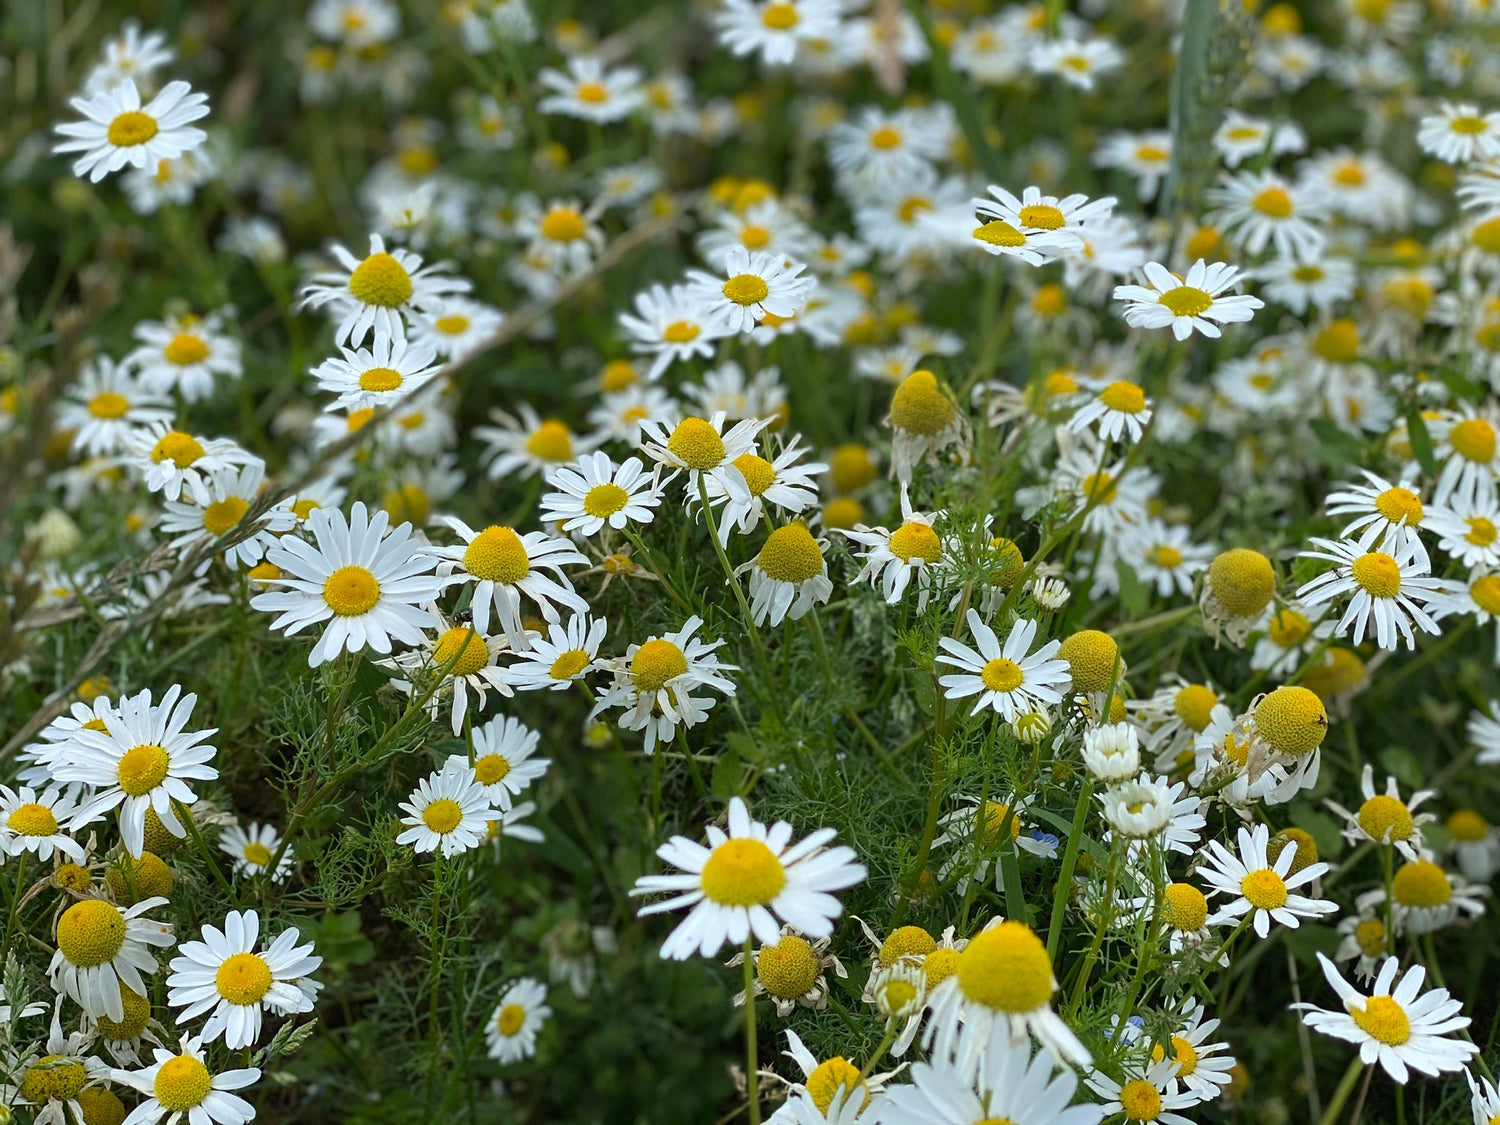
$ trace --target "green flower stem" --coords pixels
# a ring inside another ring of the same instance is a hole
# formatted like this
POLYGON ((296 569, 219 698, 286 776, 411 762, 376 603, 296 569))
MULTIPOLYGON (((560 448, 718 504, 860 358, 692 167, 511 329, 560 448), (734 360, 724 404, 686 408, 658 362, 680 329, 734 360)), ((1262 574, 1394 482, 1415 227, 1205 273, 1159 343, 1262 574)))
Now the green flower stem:
POLYGON ((1320 1125, 1334 1125, 1343 1109, 1364 1066, 1357 1053, 1352 1059, 1321 1118, 1320 1125))
POLYGON ((743 972, 745 992, 746 1056, 746 1077, 749 1119, 751 1125, 759 1125, 761 1117, 758 1095, 758 1056, 754 985, 755 981, 755 965, 752 946, 752 935, 747 935, 744 944, 743 972))
POLYGON ((1047 952, 1050 960, 1055 961, 1058 949, 1068 894, 1071 888, 1092 793, 1092 779, 1086 775, 1081 782, 1080 791, 1066 845, 1056 887, 1054 893, 1047 937, 1047 952))

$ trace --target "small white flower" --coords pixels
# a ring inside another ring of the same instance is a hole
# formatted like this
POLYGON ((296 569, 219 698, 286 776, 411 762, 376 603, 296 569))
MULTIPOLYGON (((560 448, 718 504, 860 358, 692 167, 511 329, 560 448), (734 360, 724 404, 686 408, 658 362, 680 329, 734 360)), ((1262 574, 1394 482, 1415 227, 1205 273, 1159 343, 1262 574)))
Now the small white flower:
POLYGON ((340 346, 340 355, 325 360, 311 371, 319 389, 337 396, 327 409, 342 411, 382 406, 395 402, 419 390, 437 376, 442 367, 436 363, 436 352, 428 345, 409 341, 403 337, 392 337, 387 330, 377 329, 368 348, 352 349, 340 346))
POLYGON ((1145 328, 1170 327, 1178 340, 1185 340, 1195 329, 1207 337, 1216 338, 1223 334, 1219 324, 1249 321, 1264 302, 1250 295, 1222 295, 1239 282, 1240 270, 1224 263, 1207 264, 1200 258, 1190 268, 1185 278, 1179 278, 1157 262, 1147 262, 1142 269, 1146 285, 1119 285, 1113 291, 1114 299, 1125 302, 1123 315, 1129 326, 1145 328))
POLYGON ((74 174, 97 183, 107 175, 127 166, 153 169, 160 160, 176 158, 204 143, 207 133, 188 124, 208 115, 207 96, 193 91, 185 81, 172 81, 144 106, 134 80, 128 79, 107 91, 70 99, 69 105, 87 120, 56 125, 56 132, 66 139, 53 145, 56 153, 84 153, 73 163, 74 174))
POLYGON ((693 295, 700 301, 704 317, 721 325, 725 332, 749 332, 769 314, 784 318, 794 317, 805 307, 810 293, 817 283, 813 277, 803 276, 804 264, 766 253, 748 251, 742 246, 732 246, 725 253, 721 278, 695 269, 686 275, 693 295))
POLYGON ((1241 827, 1238 831, 1239 856, 1235 855, 1216 840, 1210 840, 1199 872, 1210 885, 1210 894, 1235 895, 1207 920, 1210 925, 1225 924, 1251 914, 1255 931, 1262 938, 1267 936, 1272 920, 1297 929, 1300 918, 1315 918, 1338 911, 1337 903, 1290 893, 1295 889, 1311 882, 1329 870, 1328 863, 1316 862, 1288 877, 1296 852, 1296 841, 1287 842, 1273 866, 1266 857, 1269 828, 1261 823, 1251 831, 1241 827))
POLYGON ((273 826, 252 822, 248 828, 242 828, 236 823, 223 828, 219 838, 220 850, 233 857, 236 874, 251 875, 266 873, 278 851, 282 851, 281 860, 269 877, 275 883, 284 882, 291 873, 294 860, 293 849, 289 846, 282 850, 282 838, 273 826))
POLYGON ((316 272, 302 288, 298 307, 327 307, 336 324, 335 344, 359 345, 370 335, 383 332, 389 338, 405 337, 404 318, 437 310, 450 295, 469 291, 470 282, 444 274, 442 266, 424 266, 422 257, 402 248, 387 251, 382 235, 373 232, 369 237, 369 253, 362 259, 356 258, 344 245, 335 243, 329 248, 339 268, 316 272))
POLYGON ((464 755, 451 755, 447 764, 456 770, 455 761, 472 770, 474 778, 485 788, 485 795, 493 807, 502 812, 510 811, 514 799, 544 775, 550 763, 549 759, 532 757, 538 746, 539 734, 512 717, 498 716, 472 731, 473 759, 472 767, 464 755))
POLYGON ((1297 598, 1310 605, 1318 605, 1348 593, 1354 595, 1334 631, 1339 635, 1349 635, 1357 645, 1372 628, 1379 647, 1394 651, 1403 637, 1409 647, 1416 647, 1412 625, 1437 636, 1441 630, 1427 610, 1444 590, 1441 581, 1430 576, 1430 567, 1418 559, 1419 548, 1410 541, 1398 542, 1379 525, 1373 525, 1357 541, 1314 538, 1309 541, 1320 550, 1303 551, 1303 556, 1336 562, 1336 568, 1315 578, 1298 589, 1297 598))
POLYGON ((648 474, 639 458, 629 457, 617 467, 606 453, 586 454, 573 464, 553 469, 547 475, 547 483, 558 491, 543 494, 541 520, 546 523, 561 522, 564 534, 576 532, 585 536, 597 535, 606 525, 618 531, 631 523, 642 525, 652 522, 661 500, 657 475, 648 474))
POLYGON ((456 756, 447 760, 441 771, 433 773, 421 781, 409 800, 399 805, 406 814, 400 822, 407 827, 396 837, 396 844, 411 845, 417 853, 440 851, 446 859, 476 848, 487 839, 490 833, 489 823, 499 817, 489 798, 486 786, 479 781, 465 758, 456 756))
POLYGON ((1437 113, 1422 118, 1417 135, 1419 148, 1447 163, 1458 164, 1492 160, 1500 156, 1500 112, 1482 112, 1477 105, 1443 102, 1437 113))
POLYGON ((131 1125, 154 1125, 165 1117, 168 1125, 188 1120, 193 1125, 242 1125, 254 1119, 256 1111, 250 1103, 230 1092, 248 1087, 260 1078, 260 1068, 250 1068, 211 1072, 205 1064, 205 1053, 201 1038, 184 1035, 179 1042, 180 1054, 158 1047, 153 1049, 155 1063, 136 1072, 115 1068, 110 1073, 113 1081, 130 1087, 145 1096, 131 1113, 131 1125))
POLYGON ((1037 622, 1018 619, 1002 646, 995 633, 972 607, 965 618, 978 650, 951 638, 943 637, 937 662, 960 669, 959 673, 941 676, 939 682, 947 699, 961 699, 976 696, 974 711, 991 708, 1009 721, 1040 706, 1060 703, 1071 682, 1068 661, 1053 659, 1062 642, 1050 639, 1034 652, 1029 651, 1037 631, 1037 622))
POLYGON ((503 1066, 534 1055, 538 1032, 552 1014, 552 1009, 546 1005, 547 989, 542 983, 530 978, 523 978, 512 983, 502 995, 490 1018, 486 1033, 489 1055, 503 1066))

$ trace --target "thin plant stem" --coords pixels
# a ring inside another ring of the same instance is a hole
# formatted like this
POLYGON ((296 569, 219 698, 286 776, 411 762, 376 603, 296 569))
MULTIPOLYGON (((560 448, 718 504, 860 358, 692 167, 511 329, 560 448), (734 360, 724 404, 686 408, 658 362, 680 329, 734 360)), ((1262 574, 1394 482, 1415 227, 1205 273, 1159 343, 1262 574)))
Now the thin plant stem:
POLYGON ((746 1055, 746 1077, 749 1117, 751 1125, 760 1125, 761 1115, 758 1094, 758 1062, 757 1025, 754 1000, 755 968, 751 936, 747 935, 744 944, 743 970, 745 993, 746 1055))

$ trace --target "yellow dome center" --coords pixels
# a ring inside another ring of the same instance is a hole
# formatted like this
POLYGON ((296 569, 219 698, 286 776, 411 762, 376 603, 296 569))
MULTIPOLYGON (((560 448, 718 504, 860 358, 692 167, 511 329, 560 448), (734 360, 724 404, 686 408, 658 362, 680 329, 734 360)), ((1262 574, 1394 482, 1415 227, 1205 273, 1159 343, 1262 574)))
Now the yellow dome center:
POLYGON ((1363 1009, 1349 1006, 1349 1014, 1356 1024, 1371 1037, 1384 1044, 1395 1046, 1405 1043, 1410 1037, 1410 1021, 1402 1006, 1389 996, 1372 996, 1364 1001, 1363 1009))
POLYGON ((922 969, 926 985, 929 991, 951 977, 957 972, 959 956, 959 952, 951 948, 946 947, 935 949, 922 960, 922 969))
POLYGON ((583 217, 576 209, 568 207, 553 207, 542 219, 539 225, 540 232, 544 238, 556 242, 572 242, 583 238, 586 233, 586 223, 583 217))
POLYGON ((363 391, 374 393, 386 393, 396 390, 402 386, 404 379, 400 372, 390 367, 373 367, 361 373, 357 384, 363 391))
POLYGON ((852 529, 864 519, 863 505, 857 500, 851 497, 836 497, 825 506, 822 513, 823 526, 828 529, 845 530, 852 529))
POLYGON ((1452 118, 1448 124, 1452 132, 1464 135, 1475 135, 1487 132, 1488 124, 1483 117, 1471 115, 1463 115, 1452 118))
POLYGON ((882 125, 870 133, 868 139, 871 146, 879 150, 888 150, 898 147, 902 142, 902 135, 899 130, 889 125, 882 125))
POLYGON ((663 331, 663 338, 667 343, 681 344, 693 341, 702 333, 699 325, 692 322, 679 320, 669 323, 663 331))
POLYGON ((269 865, 273 857, 272 850, 264 844, 252 841, 245 844, 242 849, 242 856, 249 864, 259 867, 265 867, 269 865))
POLYGON ((726 452, 722 438, 711 423, 701 418, 689 417, 678 423, 669 437, 667 444, 667 449, 689 469, 701 471, 715 468, 723 462, 726 452))
POLYGON ((154 1081, 153 1094, 162 1107, 170 1112, 181 1113, 199 1106, 211 1093, 211 1075, 204 1064, 190 1055, 179 1055, 162 1064, 154 1081))
POLYGON ((1184 285, 1179 285, 1161 293, 1157 301, 1178 317, 1198 317, 1212 307, 1213 296, 1201 288, 1184 285))
POLYGON ((740 238, 741 244, 750 250, 759 250, 768 244, 771 238, 771 233, 766 228, 755 225, 744 225, 740 231, 740 238))
POLYGON ((1333 321, 1318 333, 1313 342, 1313 351, 1322 358, 1333 363, 1344 364, 1353 363, 1357 359, 1360 343, 1358 333, 1354 323, 1347 319, 1338 319, 1333 321))
POLYGON ((783 31, 796 26, 800 18, 795 6, 789 3, 772 3, 765 8, 762 13, 762 22, 767 29, 783 31))
POLYGON ((573 438, 571 432, 565 423, 555 419, 549 419, 542 422, 528 438, 526 444, 526 450, 543 461, 554 463, 561 463, 571 461, 573 457, 573 438))
POLYGON ((1458 422, 1450 430, 1449 441, 1455 452, 1464 459, 1477 463, 1488 463, 1494 459, 1496 447, 1496 434, 1494 428, 1485 419, 1473 418, 1458 422))
POLYGON ((1179 719, 1193 731, 1201 733, 1209 724, 1213 708, 1218 704, 1218 698, 1214 692, 1204 684, 1189 684, 1178 691, 1174 700, 1174 712, 1179 719))
POLYGON ((1083 692, 1104 691, 1112 685, 1115 676, 1119 645, 1107 634, 1098 630, 1083 630, 1064 639, 1056 657, 1068 663, 1075 688, 1083 692))
POLYGON ((747 307, 761 303, 769 294, 769 287, 765 280, 756 274, 742 273, 729 279, 722 285, 722 292, 725 298, 737 305, 747 307))
POLYGON ((1409 490, 1399 487, 1392 487, 1381 492, 1375 501, 1375 507, 1381 516, 1392 523, 1398 523, 1404 518, 1408 526, 1417 526, 1422 522, 1424 511, 1420 498, 1409 490))
POLYGON ((459 677, 471 675, 488 665, 489 659, 488 649, 484 638, 467 626, 455 626, 450 628, 439 637, 433 652, 433 664, 438 668, 448 668, 448 676, 459 677))
POLYGON ((431 802, 423 809, 422 816, 423 823, 436 834, 445 835, 456 829, 463 819, 462 809, 457 802, 449 798, 441 798, 431 802))
POLYGON ((821 967, 808 940, 796 935, 785 934, 775 946, 762 946, 757 959, 757 977, 767 993, 779 999, 788 1000, 803 996, 815 985, 821 967))
POLYGON ((1280 187, 1271 186, 1261 191, 1251 201, 1251 206, 1255 211, 1272 218, 1282 219, 1290 217, 1294 210, 1293 202, 1288 192, 1280 187))
POLYGON ((632 680, 638 692, 644 694, 659 691, 673 679, 687 672, 688 666, 684 652, 673 642, 663 639, 653 639, 642 644, 631 658, 631 672, 632 680))
POLYGON ((1292 756, 1300 756, 1309 753, 1320 745, 1327 733, 1328 721, 1323 703, 1314 692, 1299 686, 1282 686, 1267 694, 1255 707, 1254 716, 1257 731, 1274 751, 1292 756))
POLYGON ((883 942, 876 956, 876 962, 881 967, 886 967, 905 957, 924 958, 936 949, 936 941, 926 930, 919 926, 907 925, 895 929, 883 942))
POLYGON ((555 680, 569 680, 579 675, 588 664, 590 660, 589 654, 583 650, 576 649, 561 653, 553 662, 549 669, 549 677, 555 680))
POLYGON ((1019 248, 1026 244, 1026 236, 1019 230, 1007 222, 998 219, 989 221, 972 232, 972 237, 977 240, 992 245, 1009 248, 1019 248))
POLYGON ((607 87, 601 83, 594 81, 586 81, 578 85, 575 89, 575 94, 580 101, 590 104, 601 104, 607 102, 610 96, 607 87))
POLYGON ((1269 638, 1280 647, 1289 648, 1301 642, 1311 630, 1311 623, 1306 616, 1296 611, 1283 607, 1279 607, 1268 622, 1267 631, 1269 638))
POLYGON ((1005 921, 975 937, 959 955, 956 973, 959 988, 967 999, 990 1010, 1011 1013, 1026 1013, 1045 1007, 1054 989, 1052 969, 1044 944, 1030 927, 1018 921, 1005 921))
POLYGON ((1354 560, 1350 565, 1352 579, 1372 597, 1389 599, 1397 596, 1401 589, 1401 572, 1398 564, 1392 556, 1379 551, 1367 553, 1354 560))
POLYGON ((1500 616, 1500 576, 1492 575, 1483 575, 1470 585, 1470 594, 1475 603, 1488 614, 1500 616))
MULTIPOLYGON (((1171 1035, 1171 1042, 1174 1057, 1178 1065, 1177 1076, 1182 1077, 1190 1076, 1195 1070, 1197 1063, 1197 1052, 1193 1045, 1184 1037, 1177 1035, 1171 1035)), ((1160 1062, 1167 1056, 1164 1047, 1158 1043, 1152 1050, 1152 1062, 1160 1062)))
POLYGON ((824 562, 820 547, 804 524, 791 523, 770 533, 757 559, 757 566, 772 580, 796 584, 806 581, 822 573, 824 569, 824 562))
POLYGON ((114 420, 123 417, 129 409, 129 402, 124 396, 112 391, 104 391, 95 396, 88 405, 89 412, 96 418, 107 420, 114 420))
POLYGON ((503 780, 511 771, 511 766, 509 762, 502 754, 493 753, 481 757, 476 760, 474 767, 476 780, 482 785, 491 786, 503 780))
POLYGON ((715 848, 706 862, 700 876, 703 893, 711 901, 721 905, 748 907, 771 903, 786 885, 786 874, 779 860, 766 844, 756 839, 732 838, 715 848))
POLYGON ((170 763, 169 755, 162 746, 154 744, 143 744, 134 747, 124 753, 117 766, 118 783, 128 796, 141 796, 154 790, 168 775, 170 763))
POLYGON ((157 121, 148 114, 138 111, 127 111, 116 116, 108 126, 107 139, 112 146, 123 148, 144 144, 156 136, 159 128, 157 121))
POLYGON ((1146 408, 1146 400, 1142 388, 1132 382, 1116 381, 1108 385, 1099 395, 1099 400, 1108 410, 1130 414, 1138 414, 1146 408))
POLYGON ((1021 207, 1018 216, 1021 226, 1051 231, 1062 229, 1066 222, 1063 212, 1056 206, 1044 204, 1034 204, 1021 207))
POLYGON ((7 827, 17 835, 29 837, 49 837, 58 833, 58 823, 54 814, 48 806, 33 802, 20 805, 7 818, 7 827))
POLYGON ((1492 521, 1485 517, 1475 516, 1465 519, 1470 530, 1463 536, 1467 542, 1477 546, 1488 546, 1494 543, 1500 531, 1492 521))
POLYGON ((111 962, 124 944, 126 933, 126 922, 119 909, 109 903, 96 899, 90 899, 73 904, 62 914, 57 926, 57 946, 72 965, 88 968, 111 962))
POLYGON ((849 1091, 844 1096, 844 1104, 852 1104, 855 1094, 864 1091, 861 1106, 870 1100, 866 1084, 861 1078, 859 1068, 839 1055, 821 1063, 807 1076, 806 1087, 809 1096, 822 1114, 827 1114, 836 1096, 843 1090, 849 1091))
POLYGON ((893 393, 890 411, 890 422, 895 427, 920 436, 937 435, 951 424, 957 412, 953 403, 943 392, 934 374, 926 370, 917 370, 907 376, 893 393))
POLYGON ((752 496, 759 497, 776 481, 775 469, 769 461, 753 453, 745 453, 734 459, 732 463, 741 473, 744 478, 752 496))
POLYGON ((471 574, 480 579, 510 585, 526 577, 530 572, 529 557, 520 537, 510 527, 490 526, 476 536, 467 546, 463 558, 463 566, 471 574))
POLYGON ((1209 571, 1209 583, 1213 597, 1224 610, 1234 617, 1251 617, 1260 613, 1270 600, 1275 588, 1275 577, 1269 560, 1262 553, 1242 548, 1236 548, 1222 553, 1212 561, 1209 571))
POLYGON ((1393 900, 1407 907, 1434 907, 1446 904, 1451 897, 1452 887, 1445 872, 1435 864, 1424 860, 1418 860, 1406 864, 1396 871, 1392 886, 1393 900))
POLYGON ((1360 807, 1357 818, 1360 828, 1374 840, 1385 843, 1410 839, 1414 829, 1413 817, 1405 805, 1396 798, 1381 794, 1367 799, 1360 807))
POLYGON ((1185 882, 1175 882, 1168 885, 1163 892, 1162 917, 1164 922, 1175 930, 1183 932, 1195 932, 1203 927, 1207 914, 1207 899, 1198 888, 1185 882))
POLYGON ((1456 840, 1466 842, 1476 842, 1484 840, 1488 834, 1489 826, 1484 817, 1473 809, 1460 809, 1451 814, 1447 820, 1446 826, 1451 837, 1456 840))
POLYGON ((449 336, 456 336, 461 335, 469 329, 471 322, 469 317, 459 314, 450 314, 437 318, 432 324, 439 333, 449 336))
POLYGON ((1008 693, 1021 686, 1024 681, 1024 675, 1019 665, 1015 662, 1005 658, 997 658, 986 663, 980 673, 981 680, 989 691, 1000 693, 1008 693))
POLYGON ((1288 898, 1288 891, 1285 882, 1273 869, 1260 869, 1246 873, 1241 882, 1241 893, 1253 907, 1267 911, 1284 907, 1288 898))
POLYGON ((1066 291, 1062 286, 1055 283, 1045 283, 1039 287, 1032 299, 1032 309, 1039 315, 1046 317, 1055 317, 1061 315, 1067 308, 1068 304, 1066 291))
POLYGON ((266 961, 258 955, 240 951, 223 960, 216 974, 216 987, 220 995, 232 1004, 247 1005, 259 1003, 272 987, 272 974, 266 961))
POLYGON ((606 519, 622 510, 628 504, 629 496, 626 490, 613 483, 604 483, 592 487, 584 497, 582 504, 584 511, 591 517, 606 519))
POLYGON ((25 1070, 20 1086, 21 1096, 28 1101, 39 1105, 54 1100, 64 1102, 75 1099, 89 1077, 83 1062, 69 1055, 51 1054, 42 1057, 25 1070))
POLYGON ((237 525, 248 510, 249 502, 239 496, 230 496, 222 500, 213 502, 203 509, 202 522, 204 529, 214 536, 222 536, 237 525))
POLYGON ((179 333, 164 347, 164 357, 172 364, 182 366, 200 363, 209 357, 209 347, 199 336, 189 333, 179 333))
POLYGON ((205 451, 202 445, 192 436, 186 433, 174 430, 163 435, 153 447, 150 456, 154 464, 169 460, 179 469, 187 468, 204 455, 205 451))
POLYGON ((360 616, 371 611, 380 599, 380 586, 372 573, 364 567, 351 565, 339 568, 333 572, 325 582, 323 597, 325 602, 336 615, 345 617, 360 616))
POLYGON ((1359 922, 1353 932, 1357 944, 1362 954, 1367 957, 1378 957, 1385 955, 1387 943, 1386 928, 1383 921, 1377 918, 1370 918, 1359 922))
POLYGON ((151 1003, 146 997, 121 984, 120 992, 123 1009, 123 1019, 117 1022, 105 1016, 98 1017, 97 1023, 101 1037, 108 1041, 122 1041, 136 1039, 144 1030, 151 1016, 151 1003))
POLYGON ((501 1034, 508 1038, 514 1036, 519 1032, 525 1021, 525 1009, 520 1004, 510 1004, 502 1007, 497 1022, 498 1028, 501 1034))
POLYGON ((1124 1115, 1128 1121, 1156 1121, 1162 1111, 1162 1098, 1160 1093, 1152 1083, 1142 1079, 1134 1079, 1125 1083, 1121 1088, 1119 1097, 1124 1115))
POLYGON ((905 562, 917 560, 930 564, 937 562, 941 555, 941 543, 933 528, 928 524, 913 520, 902 525, 890 536, 889 549, 895 557, 905 562))
POLYGON ((363 304, 390 308, 399 307, 409 300, 413 292, 413 281, 406 269, 389 253, 377 252, 369 256, 355 268, 350 277, 349 288, 352 295, 363 304))

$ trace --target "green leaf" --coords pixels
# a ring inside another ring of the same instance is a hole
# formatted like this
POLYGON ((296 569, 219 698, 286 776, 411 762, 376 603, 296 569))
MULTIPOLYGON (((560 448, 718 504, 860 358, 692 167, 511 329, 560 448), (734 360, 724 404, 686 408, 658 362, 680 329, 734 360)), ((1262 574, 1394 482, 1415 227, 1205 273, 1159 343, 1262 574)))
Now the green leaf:
POLYGON ((1326 419, 1315 418, 1309 420, 1309 425, 1318 440, 1317 456, 1327 466, 1339 468, 1362 461, 1364 452, 1363 445, 1359 438, 1326 419))
POLYGON ((1417 758, 1409 748, 1398 746, 1391 746, 1379 753, 1379 761, 1383 768, 1405 785, 1415 789, 1424 783, 1424 770, 1417 758))
POLYGON ((1413 453, 1424 473, 1430 476, 1436 476, 1437 471, 1431 438, 1420 410, 1413 408, 1406 416, 1409 439, 1413 453))
POLYGON ((710 789, 713 795, 726 800, 741 793, 744 774, 742 763, 737 751, 731 749, 718 758, 714 765, 710 780, 710 789))
POLYGON ((1344 843, 1338 824, 1327 814, 1311 806, 1294 805, 1291 810, 1290 818, 1294 826, 1307 832, 1313 839, 1317 846, 1320 858, 1325 859, 1339 855, 1344 849, 1344 843))

